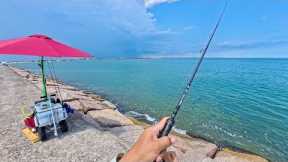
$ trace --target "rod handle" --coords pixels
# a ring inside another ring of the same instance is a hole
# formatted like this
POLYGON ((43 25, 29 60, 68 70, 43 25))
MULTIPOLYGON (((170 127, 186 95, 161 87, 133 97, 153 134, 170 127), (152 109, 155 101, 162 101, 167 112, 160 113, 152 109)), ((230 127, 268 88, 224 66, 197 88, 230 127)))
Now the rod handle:
MULTIPOLYGON (((158 137, 159 138, 166 136, 168 136, 168 135, 171 131, 174 125, 175 121, 176 120, 172 120, 170 117, 166 122, 164 128, 159 132, 158 137)), ((155 160, 152 162, 157 162, 155 160)), ((162 162, 165 162, 163 159, 162 162)))
POLYGON ((158 137, 159 138, 163 137, 164 136, 168 136, 168 135, 171 131, 174 125, 175 122, 176 121, 170 118, 166 121, 164 128, 159 132, 158 137))

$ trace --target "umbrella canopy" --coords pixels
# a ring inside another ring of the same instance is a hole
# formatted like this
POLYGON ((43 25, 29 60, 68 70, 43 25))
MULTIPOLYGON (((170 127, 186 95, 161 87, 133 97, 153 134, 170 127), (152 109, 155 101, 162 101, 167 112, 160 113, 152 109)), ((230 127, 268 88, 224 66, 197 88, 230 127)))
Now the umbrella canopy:
POLYGON ((35 34, 35 35, 28 36, 20 38, 0 41, 0 54, 13 55, 28 55, 32 56, 51 57, 79 57, 84 58, 91 57, 91 55, 78 49, 69 46, 56 41, 49 37, 44 35, 39 34, 35 34))
POLYGON ((87 53, 77 49, 61 43, 56 41, 49 37, 44 35, 38 34, 34 35, 15 39, 5 40, 0 41, 0 54, 13 55, 22 55, 37 56, 41 56, 40 66, 42 75, 42 82, 43 86, 42 91, 42 97, 47 98, 47 92, 45 75, 44 68, 44 62, 43 57, 71 57, 86 58, 91 57, 91 55, 87 53))

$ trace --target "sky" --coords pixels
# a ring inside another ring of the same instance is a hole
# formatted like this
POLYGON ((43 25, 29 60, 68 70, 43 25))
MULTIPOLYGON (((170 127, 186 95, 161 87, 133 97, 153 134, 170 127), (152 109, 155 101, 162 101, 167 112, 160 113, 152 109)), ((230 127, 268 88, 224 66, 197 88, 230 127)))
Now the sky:
MULTIPOLYGON (((221 11, 225 4, 225 0, 117 0, 51 0, 47 1, 31 0, 9 0, 1 3, 0 10, 0 19, 1 23, 0 34, 0 40, 5 39, 19 37, 38 33, 45 34, 57 40, 91 53, 97 58, 107 57, 126 58, 140 57, 149 58, 174 57, 197 57, 207 41, 208 37, 218 18, 221 11)), ((265 57, 280 58, 288 58, 288 23, 287 19, 288 15, 288 0, 230 0, 225 16, 209 50, 208 57, 243 58, 261 58, 265 57)))

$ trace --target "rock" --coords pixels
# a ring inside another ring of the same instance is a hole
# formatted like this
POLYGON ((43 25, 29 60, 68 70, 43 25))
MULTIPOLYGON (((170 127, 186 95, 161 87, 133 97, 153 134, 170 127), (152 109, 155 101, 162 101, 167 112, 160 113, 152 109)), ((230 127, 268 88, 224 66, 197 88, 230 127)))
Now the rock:
POLYGON ((76 101, 72 101, 68 103, 73 109, 78 111, 83 112, 83 109, 80 103, 81 102, 74 100, 76 101))
POLYGON ((111 109, 105 109, 103 110, 89 111, 87 114, 89 115, 95 120, 103 127, 111 128, 116 127, 122 126, 133 125, 133 122, 119 112, 111 109))
POLYGON ((62 88, 70 91, 79 91, 77 88, 68 86, 65 86, 62 88))
POLYGON ((192 161, 201 161, 208 158, 210 159, 212 158, 207 157, 207 154, 213 150, 217 149, 217 147, 216 145, 200 139, 192 138, 188 138, 176 136, 176 141, 175 145, 171 150, 175 151, 181 160, 189 162, 192 161))
POLYGON ((24 76, 26 77, 24 78, 29 79, 30 77, 30 75, 28 74, 24 76))
POLYGON ((259 156, 246 153, 236 152, 229 149, 223 149, 223 150, 218 152, 214 160, 220 162, 225 161, 242 162, 267 162, 269 161, 259 156))
POLYGON ((104 101, 106 100, 101 97, 102 96, 95 95, 90 95, 92 99, 98 100, 100 101, 104 101))
POLYGON ((112 103, 106 100, 101 103, 111 108, 111 109, 115 109, 113 110, 117 109, 116 105, 115 105, 112 103))
POLYGON ((123 141, 125 141, 122 143, 126 143, 130 146, 133 145, 138 138, 141 133, 142 135, 143 130, 144 130, 142 126, 128 125, 130 126, 117 127, 109 129, 109 132, 114 135, 116 136, 123 141))
POLYGON ((92 110, 101 110, 106 109, 106 107, 98 103, 96 102, 98 101, 90 100, 79 100, 79 101, 81 108, 81 109, 84 114, 88 114, 86 113, 92 110))
POLYGON ((63 100, 63 102, 67 102, 78 101, 80 99, 78 98, 69 98, 71 99, 67 99, 63 100))
POLYGON ((211 150, 211 151, 207 153, 207 157, 211 157, 209 158, 214 159, 218 151, 218 148, 217 147, 211 150))

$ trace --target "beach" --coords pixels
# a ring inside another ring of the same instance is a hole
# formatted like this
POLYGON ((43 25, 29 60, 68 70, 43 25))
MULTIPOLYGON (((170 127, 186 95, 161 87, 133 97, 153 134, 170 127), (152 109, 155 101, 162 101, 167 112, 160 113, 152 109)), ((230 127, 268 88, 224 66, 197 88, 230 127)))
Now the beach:
MULTIPOLYGON (((2 161, 91 161, 108 162, 119 153, 125 153, 132 145, 147 125, 133 119, 128 118, 119 112, 117 106, 111 102, 96 94, 88 91, 79 89, 61 82, 55 83, 48 80, 47 84, 49 93, 54 93, 56 85, 59 85, 61 89, 61 95, 63 99, 77 111, 68 119, 69 132, 65 134, 61 134, 58 138, 51 137, 48 141, 32 144, 22 136, 21 131, 24 126, 22 122, 23 118, 20 108, 28 109, 33 105, 34 101, 39 100, 41 83, 40 77, 28 71, 6 66, 0 65, 1 74, 0 79, 1 83, 0 88, 3 95, 0 97, 1 115, 0 119, 1 123, 0 129, 1 133, 0 145, 1 147, 0 155, 2 161)), ((234 151, 227 149, 222 149, 217 152, 215 158, 208 157, 217 150, 217 145, 199 138, 195 138, 174 133, 177 143, 170 149, 176 152, 181 162, 198 162, 202 161, 206 162, 210 161, 221 162, 266 162, 267 160, 259 156, 247 153, 234 151)))

